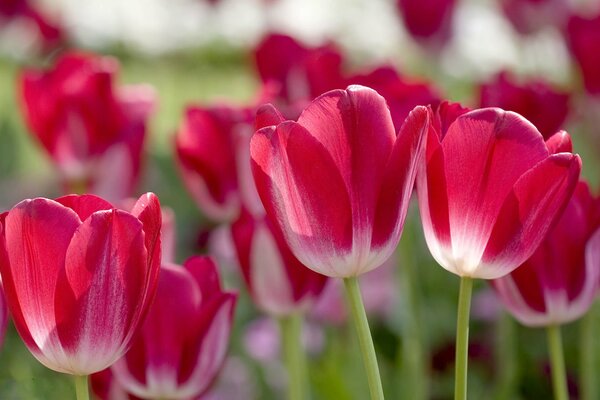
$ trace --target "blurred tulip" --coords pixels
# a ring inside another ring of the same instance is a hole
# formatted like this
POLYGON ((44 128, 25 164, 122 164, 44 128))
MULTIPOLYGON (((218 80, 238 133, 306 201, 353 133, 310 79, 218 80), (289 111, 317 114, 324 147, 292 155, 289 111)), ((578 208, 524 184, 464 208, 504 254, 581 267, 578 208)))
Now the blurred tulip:
POLYGON ((42 13, 39 10, 35 3, 27 0, 2 0, 0 3, 0 26, 4 25, 7 20, 12 20, 16 18, 22 18, 31 21, 36 27, 39 33, 39 37, 41 38, 43 47, 48 51, 60 43, 63 35, 62 28, 51 21, 42 13))
POLYGON ((501 0, 500 2, 502 11, 517 32, 523 35, 532 34, 546 27, 553 27, 562 31, 568 17, 569 7, 569 0, 501 0))
POLYGON ((41 198, 24 200, 6 213, 0 215, 0 269, 10 311, 17 329, 29 350, 45 366, 57 371, 77 375, 87 375, 108 367, 128 350, 132 337, 143 321, 155 294, 160 262, 160 234, 161 218, 159 200, 150 193, 140 197, 130 213, 116 209, 109 203, 93 195, 67 196, 52 200, 41 198))
POLYGON ((334 90, 321 95, 304 110, 297 122, 287 121, 257 131, 251 141, 252 168, 259 194, 270 218, 281 230, 291 250, 301 263, 315 271, 331 277, 353 277, 378 267, 392 254, 399 240, 413 186, 417 163, 421 156, 427 124, 427 109, 419 106, 409 116, 397 136, 385 100, 373 90, 362 86, 351 86, 344 90, 334 90))
POLYGON ((497 107, 520 114, 534 124, 546 139, 562 128, 569 112, 569 93, 557 91, 542 79, 534 79, 521 84, 517 83, 515 77, 506 71, 499 74, 491 81, 480 86, 480 107, 497 107))
POLYGON ((89 379, 90 381, 90 387, 96 398, 100 400, 139 400, 139 398, 128 393, 124 389, 115 378, 110 367, 99 372, 92 374, 89 379))
POLYGON ((596 95, 600 95, 600 54, 597 50, 600 42, 600 13, 590 18, 572 15, 567 23, 566 37, 569 48, 573 56, 579 67, 585 89, 591 94, 596 95))
MULTIPOLYGON (((255 50, 254 56, 258 72, 261 79, 265 84, 275 84, 277 97, 281 97, 287 104, 299 103, 301 108, 312 99, 329 90, 340 88, 344 86, 341 71, 341 67, 343 60, 341 53, 333 44, 327 44, 320 47, 308 48, 291 37, 280 34, 270 34, 264 38, 255 50)), ((294 114, 288 117, 296 117, 294 114)))
POLYGON ((435 88, 426 82, 406 77, 399 74, 395 68, 386 65, 376 68, 368 73, 351 75, 346 79, 347 85, 356 84, 366 86, 376 90, 379 94, 385 98, 390 110, 395 129, 399 130, 411 111, 418 105, 430 105, 434 106, 439 104, 440 100, 435 88))
POLYGON ((456 106, 443 103, 435 113, 430 111, 433 122, 430 126, 424 163, 417 179, 419 206, 426 240, 431 254, 442 267, 462 277, 496 279, 509 273, 531 256, 563 209, 575 188, 581 168, 581 159, 570 152, 570 138, 566 132, 560 132, 549 138, 546 143, 537 129, 520 115, 495 108, 487 108, 469 112, 456 106))
POLYGON ((404 23, 406 29, 411 36, 418 42, 435 48, 440 47, 447 43, 452 35, 452 21, 456 5, 456 0, 397 0, 396 4, 404 23))
MULTIPOLYGON (((246 204, 246 198, 256 196, 249 167, 248 143, 252 128, 252 110, 248 108, 236 108, 224 106, 205 108, 189 106, 175 138, 176 153, 184 183, 199 207, 210 219, 221 222, 231 222, 238 217, 242 204, 246 204)), ((259 201, 251 199, 247 202, 259 201)))
POLYGON ((262 310, 274 316, 286 316, 298 311, 304 311, 314 303, 325 285, 327 278, 305 267, 292 253, 279 232, 275 231, 270 221, 264 217, 254 217, 247 212, 243 212, 241 216, 232 226, 232 236, 235 244, 239 262, 245 281, 256 305, 262 310))
POLYGON ((580 182, 573 196, 555 227, 549 233, 533 255, 518 268, 508 275, 492 282, 503 303, 513 316, 523 324, 529 326, 545 326, 565 324, 579 318, 588 310, 595 298, 600 280, 600 265, 594 265, 590 262, 586 263, 585 256, 586 245, 594 232, 600 225, 600 200, 593 198, 586 183, 580 182))
POLYGON ((181 399, 196 398, 207 390, 217 375, 226 356, 237 294, 222 291, 216 264, 209 257, 192 257, 185 262, 184 267, 165 263, 161 269, 156 298, 140 331, 134 340, 130 351, 111 367, 115 378, 126 391, 142 398, 163 399, 181 399))
MULTIPOLYGON (((9 318, 8 309, 4 292, 3 288, 0 282, 0 346, 3 343, 9 318)), ((0 249, 0 257, 2 251, 0 249)))
POLYGON ((22 73, 19 84, 22 109, 28 126, 51 157, 61 176, 67 192, 91 192, 116 202, 130 195, 138 179, 147 120, 155 106, 155 94, 150 86, 125 86, 118 89, 113 82, 118 70, 118 62, 112 58, 79 53, 68 53, 59 59, 53 69, 48 71, 26 70, 22 73))

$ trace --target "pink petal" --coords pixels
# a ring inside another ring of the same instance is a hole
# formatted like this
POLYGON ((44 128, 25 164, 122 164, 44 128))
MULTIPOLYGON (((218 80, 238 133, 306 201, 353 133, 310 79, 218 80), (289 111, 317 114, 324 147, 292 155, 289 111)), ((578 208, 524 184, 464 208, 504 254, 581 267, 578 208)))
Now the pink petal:
POLYGON ((553 154, 563 152, 571 153, 573 150, 571 138, 569 134, 565 131, 559 131, 550 137, 546 140, 546 144, 550 154, 553 154))
POLYGON ((271 104, 265 104, 258 108, 256 113, 255 126, 255 131, 265 127, 270 126, 277 125, 285 120, 282 114, 271 104))
POLYGON ((73 210, 79 217, 81 221, 85 220, 96 211, 107 210, 114 208, 110 203, 95 195, 86 194, 84 195, 69 195, 57 198, 55 201, 73 210))
POLYGON ((199 288, 204 300, 208 300, 222 293, 217 265, 211 257, 201 256, 195 256, 189 258, 185 261, 184 266, 194 279, 199 288))
POLYGON ((95 213, 83 223, 75 233, 66 253, 66 267, 56 285, 56 319, 61 322, 57 327, 59 337, 66 353, 71 356, 71 362, 64 367, 73 374, 84 375, 96 372, 109 366, 127 350, 130 341, 139 321, 139 316, 146 309, 143 301, 148 285, 149 272, 142 224, 138 219, 123 211, 114 209, 107 211, 100 211, 95 213))
POLYGON ((498 278, 509 273, 531 256, 561 213, 575 189, 581 168, 581 161, 579 156, 566 153, 560 153, 548 157, 522 176, 515 184, 513 189, 504 202, 496 220, 482 259, 482 265, 477 277, 488 279, 498 278))

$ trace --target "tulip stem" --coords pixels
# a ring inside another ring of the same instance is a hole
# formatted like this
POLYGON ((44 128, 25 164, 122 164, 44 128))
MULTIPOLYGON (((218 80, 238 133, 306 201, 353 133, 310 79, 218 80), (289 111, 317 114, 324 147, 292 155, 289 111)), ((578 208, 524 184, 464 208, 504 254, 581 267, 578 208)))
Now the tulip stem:
POLYGON ((382 384, 374 346, 370 330, 366 313, 364 307, 357 277, 344 278, 344 284, 351 311, 357 331, 359 343, 366 371, 371 397, 372 400, 383 400, 384 397, 382 384))
POLYGON ((85 376, 74 376, 76 393, 76 399, 79 400, 89 400, 88 377, 88 376, 83 375, 85 376))
POLYGON ((305 400, 305 389, 307 387, 307 377, 306 358, 301 336, 302 330, 302 321, 303 317, 301 313, 296 313, 281 318, 280 323, 283 357, 287 368, 288 378, 288 400, 305 400))
POLYGON ((549 325, 547 329, 549 350, 551 362, 553 388, 554 392, 554 398, 557 400, 568 400, 568 395, 565 364, 563 350, 561 331, 559 325, 549 325))
POLYGON ((470 308, 472 291, 473 279, 469 277, 461 277, 457 318, 456 339, 455 366, 455 391, 454 400, 467 400, 467 382, 468 360, 469 323, 470 315, 470 308))

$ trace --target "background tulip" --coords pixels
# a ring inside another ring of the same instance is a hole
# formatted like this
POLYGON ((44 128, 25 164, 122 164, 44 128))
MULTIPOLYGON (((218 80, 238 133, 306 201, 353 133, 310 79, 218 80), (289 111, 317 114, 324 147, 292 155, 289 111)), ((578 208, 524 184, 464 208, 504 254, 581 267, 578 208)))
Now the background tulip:
POLYGON ((113 374, 126 391, 142 398, 157 398, 180 399, 196 398, 206 391, 217 375, 226 355, 236 298, 234 293, 222 291, 216 264, 208 257, 192 257, 185 262, 184 268, 169 263, 162 266, 156 298, 139 335, 135 338, 130 351, 112 367, 113 374))
POLYGON ((55 200, 40 198, 25 200, 0 216, 2 231, 0 237, 0 269, 10 311, 18 332, 33 355, 48 368, 75 375, 87 375, 106 368, 126 352, 133 336, 146 314, 155 292, 160 260, 160 206, 157 198, 152 193, 141 197, 130 212, 114 209, 110 203, 92 195, 62 197, 55 200))
POLYGON ((600 94, 600 55, 595 51, 597 44, 600 40, 600 12, 594 15, 585 17, 574 15, 569 18, 566 31, 566 37, 569 48, 579 68, 585 89, 591 94, 596 95, 600 94))
POLYGON ((114 81, 118 70, 118 62, 112 58, 80 53, 67 53, 59 58, 53 68, 47 71, 28 69, 22 73, 19 84, 22 110, 29 128, 50 156, 61 176, 67 192, 92 192, 113 201, 118 201, 131 195, 139 175, 142 151, 146 133, 146 123, 155 106, 154 90, 148 86, 131 86, 117 87, 114 81), (113 179, 116 173, 121 179, 113 179))

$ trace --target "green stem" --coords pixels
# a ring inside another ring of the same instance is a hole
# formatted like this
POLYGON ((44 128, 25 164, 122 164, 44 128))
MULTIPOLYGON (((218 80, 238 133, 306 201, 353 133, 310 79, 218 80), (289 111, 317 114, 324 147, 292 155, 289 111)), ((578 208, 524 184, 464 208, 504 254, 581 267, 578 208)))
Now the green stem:
POLYGON ((74 376, 76 393, 76 399, 79 400, 89 400, 88 377, 89 376, 74 376))
POLYGON ((581 400, 594 400, 598 398, 598 394, 596 382, 596 371, 595 367, 596 349, 595 343, 596 339, 596 321, 597 315, 596 308, 593 304, 581 321, 580 328, 580 378, 581 400))
POLYGON ((468 360, 468 351, 470 307, 472 291, 473 279, 468 277, 461 277, 457 320, 456 337, 455 370, 455 400, 467 400, 467 382, 468 360))
POLYGON ((370 331, 367 318, 360 291, 357 277, 344 278, 344 284, 355 326, 356 326, 360 347, 366 371, 371 397, 372 400, 384 400, 384 395, 375 350, 370 331))
POLYGON ((288 400, 304 400, 306 395, 304 390, 307 386, 307 374, 305 353, 301 342, 302 324, 303 317, 301 313, 296 313, 289 316, 283 317, 280 320, 283 356, 287 368, 288 378, 288 400))
POLYGON ((552 325, 547 327, 548 341, 551 363, 553 388, 554 392, 554 398, 557 400, 568 400, 568 395, 565 364, 563 350, 561 333, 559 325, 552 325))

